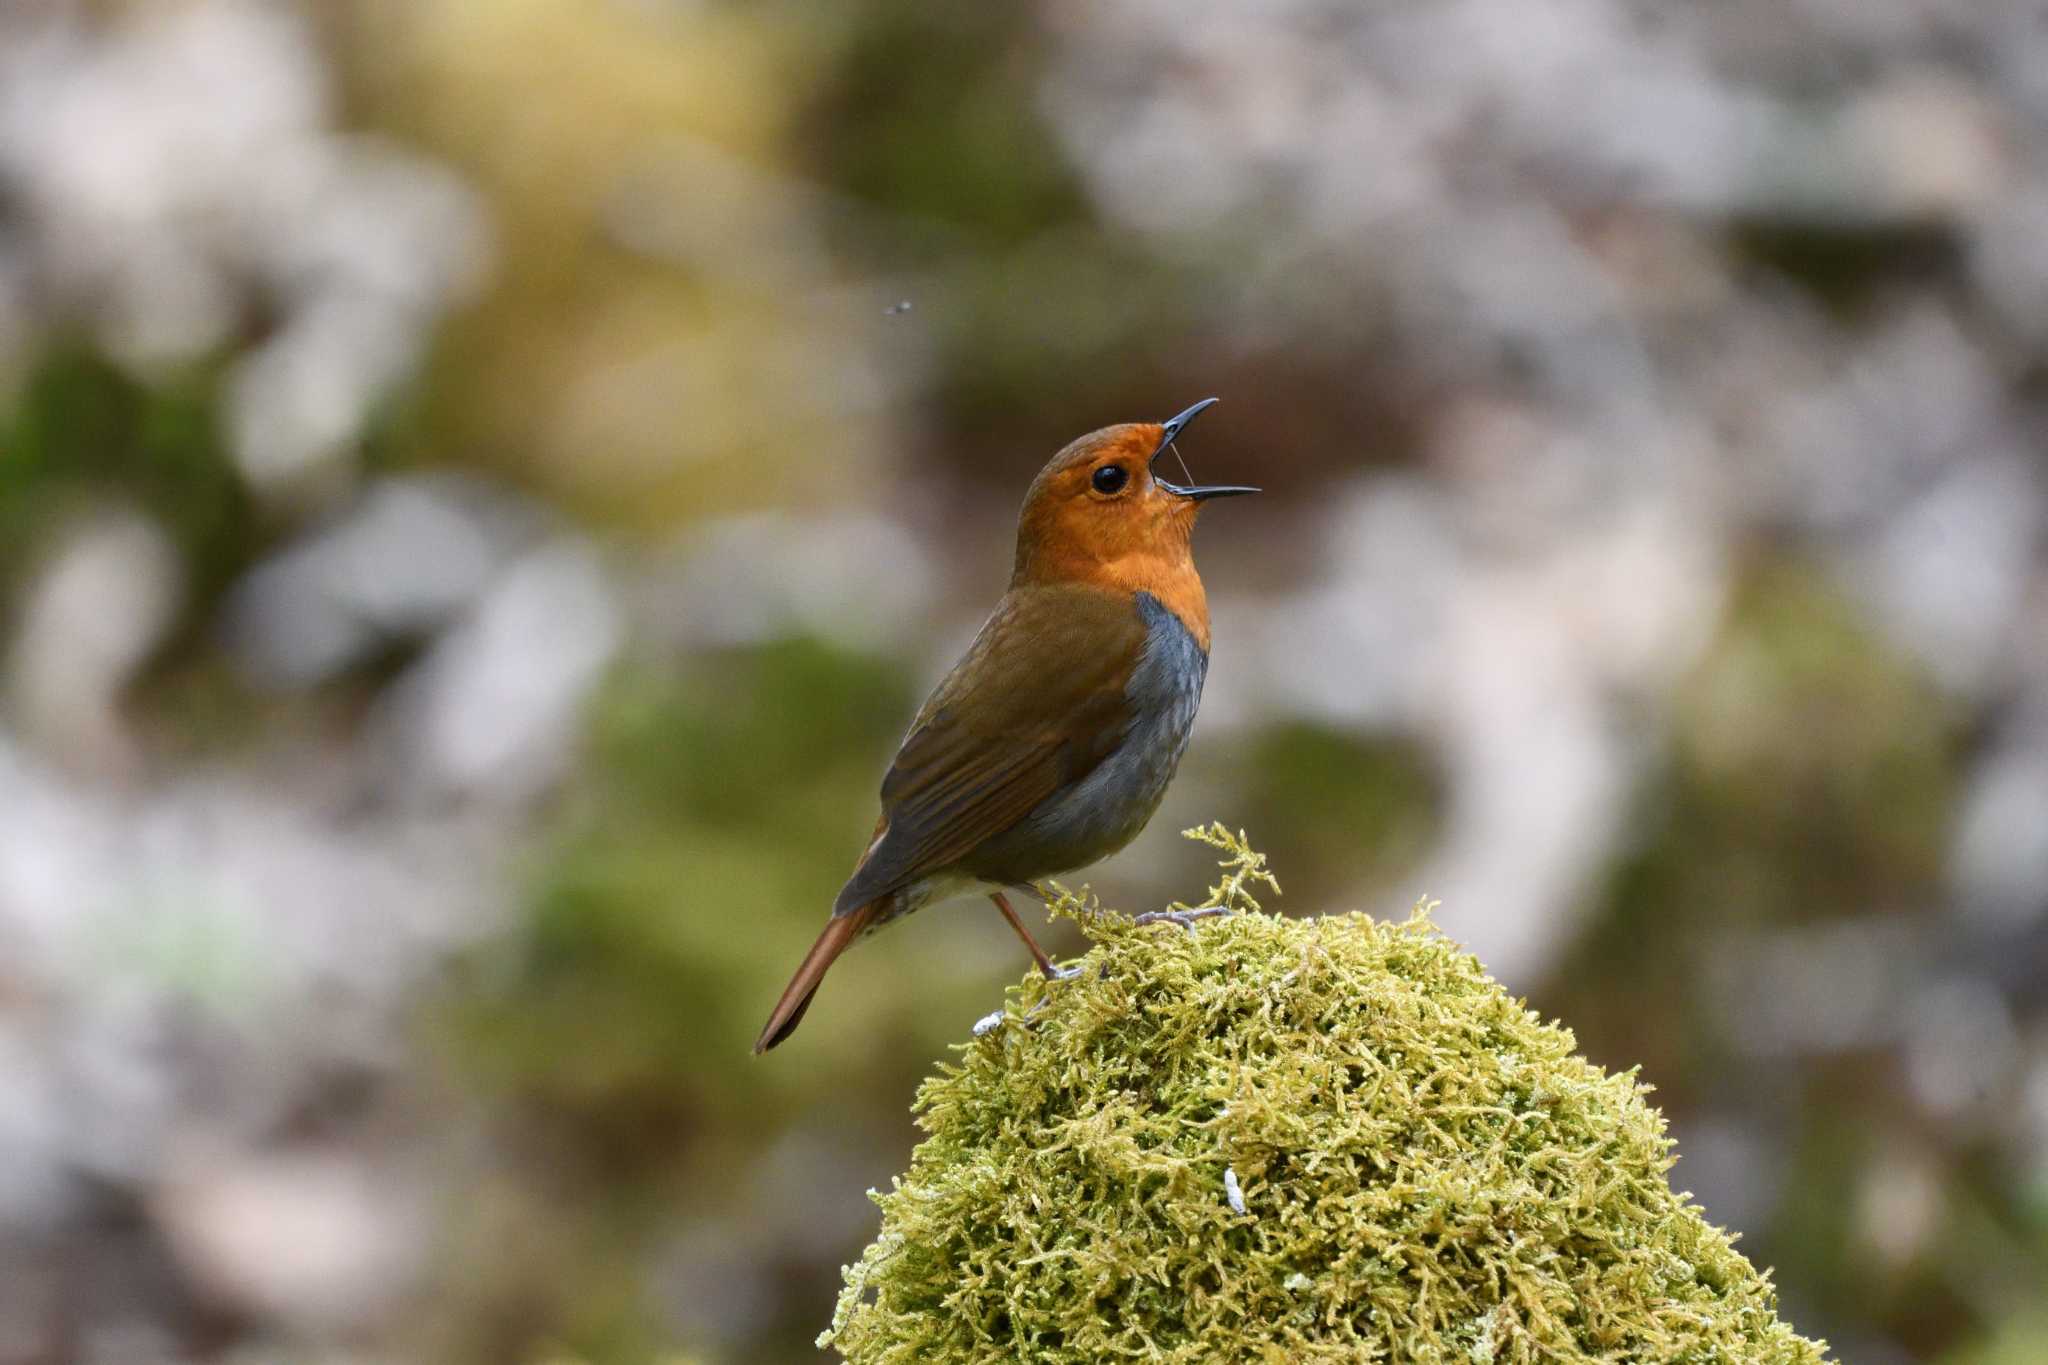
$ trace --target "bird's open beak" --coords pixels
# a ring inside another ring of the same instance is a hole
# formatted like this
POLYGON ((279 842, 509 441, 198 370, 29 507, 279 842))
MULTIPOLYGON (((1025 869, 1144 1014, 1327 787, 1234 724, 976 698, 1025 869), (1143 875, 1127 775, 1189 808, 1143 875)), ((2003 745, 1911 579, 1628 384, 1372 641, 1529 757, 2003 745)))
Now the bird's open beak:
MULTIPOLYGON (((1211 485, 1197 486, 1181 485, 1159 478, 1155 474, 1154 481, 1159 487, 1172 494, 1197 501, 1213 498, 1257 493, 1262 490, 1255 487, 1235 485, 1211 485)), ((1152 458, 1154 462, 1183 431, 1204 411, 1220 400, 1211 396, 1194 404, 1164 424, 1162 438, 1152 458)))

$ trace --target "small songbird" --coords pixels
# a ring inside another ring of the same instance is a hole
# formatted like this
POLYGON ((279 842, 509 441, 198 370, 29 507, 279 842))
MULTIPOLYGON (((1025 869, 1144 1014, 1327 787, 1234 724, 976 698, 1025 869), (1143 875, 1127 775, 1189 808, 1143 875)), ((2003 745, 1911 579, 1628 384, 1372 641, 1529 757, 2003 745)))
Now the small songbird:
POLYGON ((1176 485, 1152 473, 1155 460, 1215 399, 1210 397, 1163 423, 1117 424, 1078 439, 1056 454, 1035 479, 1024 500, 1011 585, 967 651, 919 710, 881 786, 882 817, 822 932, 783 993, 754 1047, 764 1053, 794 1032, 828 968, 857 937, 935 901, 975 890, 989 895, 1048 978, 1060 975, 1008 903, 1003 891, 1086 867, 1128 845, 1158 808, 1189 738, 1207 669, 1210 630, 1206 599, 1189 547, 1197 511, 1206 499, 1258 492, 1242 485, 1176 485))

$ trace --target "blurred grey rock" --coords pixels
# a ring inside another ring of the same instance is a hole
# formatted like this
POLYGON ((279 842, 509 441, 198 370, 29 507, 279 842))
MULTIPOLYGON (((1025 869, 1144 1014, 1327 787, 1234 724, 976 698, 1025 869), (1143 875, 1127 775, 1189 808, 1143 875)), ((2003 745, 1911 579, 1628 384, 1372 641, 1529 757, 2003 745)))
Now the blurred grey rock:
POLYGON ((1953 871, 1960 906, 1966 916, 1989 926, 2011 926, 2048 917, 2048 727, 2037 725, 2029 738, 1995 749, 1971 776, 1962 802, 1953 871))
POLYGON ((426 1192, 388 1170, 367 1168, 356 1153, 309 1150, 258 1155, 236 1152, 214 1161, 190 1157, 167 1172, 151 1206, 178 1259, 199 1289, 215 1306, 254 1316, 295 1336, 317 1339, 374 1328, 413 1287, 425 1264, 434 1211, 426 1192))
POLYGON ((30 587, 17 631, 8 649, 13 719, 21 730, 63 761, 102 773, 121 770, 132 763, 129 740, 118 714, 121 691, 167 630, 182 601, 182 566, 173 547, 154 524, 133 512, 110 510, 69 532, 30 587))
POLYGON ((539 517, 500 492, 457 475, 387 477, 371 484, 331 525, 291 544, 251 572, 233 595, 225 621, 229 642, 252 677, 272 687, 297 688, 319 683, 397 640, 421 636, 448 623, 479 600, 510 556, 539 533, 539 517))
POLYGON ((1923 984, 1906 1004, 1906 1072, 1915 1097, 1924 1108, 1938 1117, 1952 1119, 2006 1096, 2019 1055, 2013 1016, 1997 987, 1970 976, 1939 976, 1923 984))
POLYGON ((510 564, 464 621, 442 637, 396 689, 394 720, 415 779, 428 790, 515 804, 538 794, 564 772, 586 700, 620 646, 623 621, 609 580, 588 545, 566 540, 545 544, 510 564))
POLYGON ((861 649, 902 648, 924 633, 938 592, 936 569, 927 550, 897 522, 875 515, 800 516, 764 514, 722 519, 698 525, 645 576, 635 593, 636 615, 662 637, 681 647, 714 647, 758 642, 793 633, 811 634, 861 649))

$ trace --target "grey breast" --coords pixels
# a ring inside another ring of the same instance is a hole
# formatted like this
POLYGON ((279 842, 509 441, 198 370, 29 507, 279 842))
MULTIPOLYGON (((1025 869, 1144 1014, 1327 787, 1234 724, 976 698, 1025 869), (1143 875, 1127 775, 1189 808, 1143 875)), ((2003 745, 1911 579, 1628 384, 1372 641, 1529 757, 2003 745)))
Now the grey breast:
POLYGON ((1085 777, 1047 798, 1018 825, 980 851, 974 862, 994 881, 1017 882, 1078 870, 1119 850, 1135 838, 1156 811, 1175 772, 1191 733, 1206 674, 1207 656, 1181 621, 1150 593, 1137 593, 1136 606, 1147 630, 1143 653, 1125 688, 1132 716, 1121 744, 1085 777))

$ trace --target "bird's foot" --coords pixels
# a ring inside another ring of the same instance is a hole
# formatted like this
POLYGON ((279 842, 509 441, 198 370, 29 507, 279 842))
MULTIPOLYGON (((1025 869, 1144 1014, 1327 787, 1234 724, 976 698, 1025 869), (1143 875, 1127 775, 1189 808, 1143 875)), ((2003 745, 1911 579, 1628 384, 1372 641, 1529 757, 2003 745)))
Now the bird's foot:
POLYGON ((1020 1021, 1023 1027, 1028 1029, 1033 1027, 1038 1016, 1054 999, 1049 987, 1053 984, 1076 979, 1085 973, 1085 963, 1077 962, 1061 967, 1054 967, 1047 971, 1043 963, 1041 969, 1049 988, 1024 1013, 1020 1021))
POLYGON ((1195 921, 1213 916, 1233 913, 1229 906, 1208 906, 1196 908, 1148 912, 1134 917, 1134 922, 1140 926, 1158 922, 1170 922, 1178 925, 1191 933, 1195 931, 1195 921))

